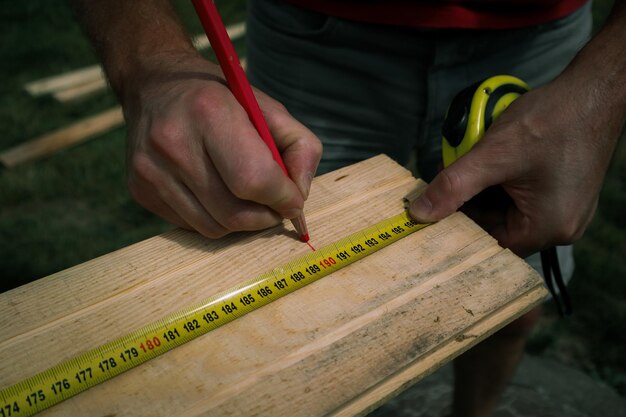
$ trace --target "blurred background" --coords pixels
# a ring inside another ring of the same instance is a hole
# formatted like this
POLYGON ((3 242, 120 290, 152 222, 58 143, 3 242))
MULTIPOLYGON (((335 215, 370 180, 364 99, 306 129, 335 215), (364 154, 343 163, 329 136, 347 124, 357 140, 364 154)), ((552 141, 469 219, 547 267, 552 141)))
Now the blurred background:
MULTIPOLYGON (((172 227, 135 204, 127 191, 125 176, 125 128, 119 125, 80 144, 40 159, 9 168, 0 168, 0 293, 165 231, 172 227)), ((575 313, 570 319, 559 319, 550 303, 527 348, 530 353, 547 357, 576 368, 614 387, 622 396, 626 396, 626 219, 626 141, 622 138, 609 171, 595 218, 585 236, 575 246, 577 268, 570 287, 575 313)), ((0 16, 0 153, 13 147, 113 108, 117 105, 110 90, 102 89, 78 98, 45 94, 36 97, 25 90, 25 85, 36 80, 97 64, 97 58, 76 22, 67 3, 59 0, 28 0, 19 2, 2 1, 0 16)), ((245 17, 245 0, 215 0, 226 25, 242 22, 245 17)), ((173 0, 191 35, 203 33, 189 1, 173 0)), ((611 0, 594 0, 594 22, 596 30, 601 26, 611 6, 611 0)), ((242 58, 246 54, 242 36, 233 42, 242 58)), ((213 58, 207 50, 206 57, 213 58)))

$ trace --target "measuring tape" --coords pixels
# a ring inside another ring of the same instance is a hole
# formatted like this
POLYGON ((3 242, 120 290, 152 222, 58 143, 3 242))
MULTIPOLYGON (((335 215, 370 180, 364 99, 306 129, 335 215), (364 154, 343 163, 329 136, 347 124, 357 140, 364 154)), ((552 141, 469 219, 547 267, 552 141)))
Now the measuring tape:
POLYGON ((137 330, 129 334, 64 362, 0 391, 0 417, 19 417, 30 416, 126 371, 271 302, 354 262, 428 225, 417 223, 404 212, 349 236, 253 279, 137 330))

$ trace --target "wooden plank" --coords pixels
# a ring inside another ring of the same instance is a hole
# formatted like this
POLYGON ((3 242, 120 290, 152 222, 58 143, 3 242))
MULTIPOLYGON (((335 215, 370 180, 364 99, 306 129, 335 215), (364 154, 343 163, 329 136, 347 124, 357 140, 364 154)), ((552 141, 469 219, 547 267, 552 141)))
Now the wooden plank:
POLYGON ((0 153, 0 161, 5 167, 9 168, 41 158, 61 149, 69 147, 95 135, 101 134, 120 126, 124 123, 123 113, 119 106, 95 115, 56 131, 28 141, 0 153))
MULTIPOLYGON (((53 153, 71 146, 74 146, 95 136, 124 125, 124 119, 120 106, 109 110, 82 120, 59 130, 25 142, 7 150, 0 152, 0 161, 6 168, 12 168, 18 165, 48 156, 53 153)), ((93 90, 94 87, 89 84, 85 84, 75 88, 62 91, 56 94, 62 96, 62 100, 75 100, 84 96, 87 90, 93 90)), ((247 64, 246 58, 241 58, 241 64, 245 71, 247 64)), ((94 84, 100 84, 99 80, 94 84)))
POLYGON ((100 77, 92 81, 67 88, 53 93, 53 97, 58 101, 62 103, 66 103, 83 99, 88 97, 107 88, 107 82, 104 77, 100 77))
MULTIPOLYGON (((77 99, 82 97, 86 94, 90 94, 105 89, 107 85, 101 65, 92 65, 60 74, 29 82, 24 87, 29 94, 36 97, 47 94, 53 94, 59 101, 64 102, 77 99), (66 90, 70 90, 74 92, 60 93, 66 90)), ((245 22, 239 22, 227 27, 227 33, 233 41, 245 35, 246 29, 245 22)), ((192 37, 192 42, 198 50, 203 50, 210 47, 210 43, 204 34, 200 34, 192 37)))
MULTIPOLYGON (((42 413, 46 416, 244 415, 273 416, 361 415, 539 302, 545 295, 541 278, 519 258, 499 247, 493 239, 462 214, 455 214, 315 283, 42 413)), ((308 247, 295 240, 289 223, 259 233, 240 233, 215 242, 178 229, 121 250, 0 295, 0 387, 5 387, 50 366, 268 270, 309 252, 308 247)), ((401 211, 406 197, 424 185, 383 155, 315 179, 306 209, 313 245, 320 247, 401 211)))
POLYGON ((495 332, 514 319, 519 317, 544 300, 546 295, 544 287, 535 287, 527 293, 492 313, 454 338, 448 340, 405 366, 389 377, 383 380, 332 412, 328 416, 341 417, 364 415, 374 410, 412 385, 441 367, 441 366, 495 332))
POLYGON ((82 84, 91 82, 100 79, 104 79, 103 71, 100 65, 93 65, 37 80, 27 83, 24 87, 29 94, 33 96, 38 96, 52 93, 76 86, 82 84))

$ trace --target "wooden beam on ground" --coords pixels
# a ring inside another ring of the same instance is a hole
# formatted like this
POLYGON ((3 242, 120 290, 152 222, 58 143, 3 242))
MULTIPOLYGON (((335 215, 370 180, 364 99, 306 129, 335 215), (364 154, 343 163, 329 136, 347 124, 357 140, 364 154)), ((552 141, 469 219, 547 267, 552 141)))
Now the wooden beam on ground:
MULTIPOLYGON (((0 153, 0 162, 8 169, 24 163, 36 160, 68 147, 76 145, 95 136, 106 132, 122 125, 124 121, 121 109, 117 107, 97 115, 84 119, 64 128, 23 143, 0 153)), ((76 90, 84 88, 78 95, 85 94, 85 88, 93 90, 93 88, 86 84, 81 86, 59 92, 54 95, 59 95, 68 100, 77 98, 76 90)), ((242 58, 240 62, 245 71, 247 65, 246 58, 242 58)), ((95 82, 100 85, 100 80, 95 82)))
MULTIPOLYGON (((58 101, 65 102, 80 99, 86 96, 105 89, 107 85, 103 71, 100 65, 93 65, 31 82, 24 86, 27 92, 33 96, 38 96, 48 94, 52 94, 58 101)), ((245 35, 246 29, 245 22, 240 22, 226 27, 229 36, 233 41, 245 35)), ((209 48, 210 44, 205 34, 200 34, 193 37, 192 42, 197 49, 201 50, 209 48)))
POLYGON ((54 91, 53 96, 58 102, 65 103, 84 99, 105 89, 108 85, 106 80, 103 76, 92 81, 55 92, 54 91))
MULTIPOLYGON (((116 128, 123 125, 124 121, 121 109, 117 107, 115 108, 77 122, 71 125, 35 139, 30 140, 0 153, 0 161, 6 168, 10 168, 45 157, 65 148, 76 145, 95 136, 116 128)), ((76 99, 77 95, 74 90, 84 88, 80 86, 57 93, 55 95, 61 94, 65 100, 76 99)), ((241 64, 245 71, 247 64, 246 58, 241 58, 241 64)), ((88 84, 83 86, 91 89, 88 84)), ((80 94, 84 94, 84 89, 80 94)))
POLYGON ((122 111, 120 107, 116 107, 85 119, 66 127, 56 131, 28 141, 0 153, 0 161, 5 167, 9 168, 44 157, 64 148, 75 145, 93 136, 104 133, 115 128, 123 125, 124 121, 122 111))
MULTIPOLYGON (((233 41, 240 38, 244 36, 246 32, 246 22, 240 22, 232 25, 229 25, 226 29, 229 38, 233 41)), ((205 34, 200 34, 193 37, 192 42, 196 48, 196 49, 201 50, 206 49, 210 47, 210 43, 208 39, 205 34)))
MULTIPOLYGON (((500 247, 488 234, 459 212, 291 294, 43 412, 41 416, 227 416, 361 416, 486 337, 543 300, 546 294, 541 278, 524 261, 500 247)), ((289 221, 280 226, 256 233, 240 233, 213 242, 194 233, 177 229, 93 260, 0 295, 0 389, 187 306, 309 253, 310 249, 295 239, 289 221)), ((386 157, 380 156, 315 179, 305 210, 314 247, 321 247, 402 211, 404 196, 418 194, 425 184, 386 157)))
POLYGON ((25 87, 26 91, 33 96, 38 96, 52 93, 104 78, 101 66, 99 65, 93 65, 87 67, 81 68, 57 75, 34 81, 26 84, 25 87))

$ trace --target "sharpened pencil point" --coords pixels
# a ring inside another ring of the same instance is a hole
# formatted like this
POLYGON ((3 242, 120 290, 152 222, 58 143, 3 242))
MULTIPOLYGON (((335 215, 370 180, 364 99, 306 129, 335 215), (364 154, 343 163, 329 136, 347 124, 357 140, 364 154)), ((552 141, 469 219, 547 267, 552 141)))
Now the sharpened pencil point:
POLYGON ((291 220, 291 221, 300 240, 301 241, 306 243, 309 239, 309 235, 308 230, 305 219, 303 213, 301 215, 291 220))

